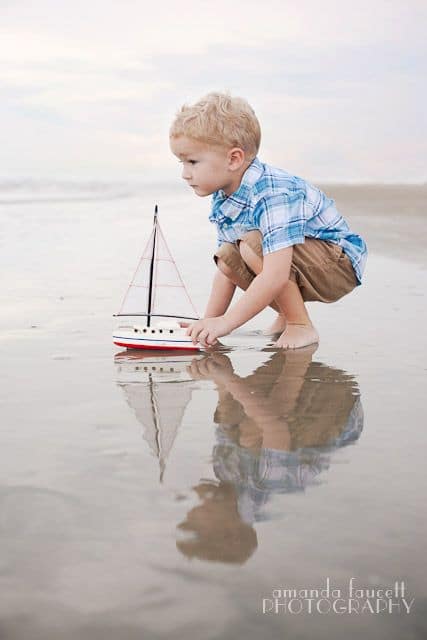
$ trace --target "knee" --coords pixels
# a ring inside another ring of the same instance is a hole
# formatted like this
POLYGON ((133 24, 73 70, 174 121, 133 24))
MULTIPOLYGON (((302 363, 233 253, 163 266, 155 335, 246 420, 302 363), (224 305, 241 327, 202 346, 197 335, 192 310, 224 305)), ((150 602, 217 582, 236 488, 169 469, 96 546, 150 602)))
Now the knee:
POLYGON ((215 261, 218 269, 226 276, 229 277, 233 274, 233 270, 222 257, 215 257, 215 261))
POLYGON ((236 253, 238 257, 238 253, 235 248, 231 243, 224 243, 217 251, 214 256, 214 259, 218 269, 225 275, 228 277, 231 276, 234 270, 232 265, 236 262, 236 253))
POLYGON ((242 257, 246 264, 252 268, 255 265, 262 263, 263 256, 262 245, 262 236, 260 232, 256 230, 254 230, 245 234, 241 239, 239 243, 239 250, 242 257))

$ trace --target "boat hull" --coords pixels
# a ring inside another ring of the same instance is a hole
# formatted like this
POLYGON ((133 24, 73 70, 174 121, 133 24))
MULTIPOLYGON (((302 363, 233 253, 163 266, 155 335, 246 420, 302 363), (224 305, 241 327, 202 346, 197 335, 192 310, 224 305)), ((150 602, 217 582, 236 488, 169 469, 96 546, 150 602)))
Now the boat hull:
POLYGON ((129 341, 125 342, 119 342, 114 339, 114 344, 118 346, 124 347, 129 349, 162 350, 172 350, 195 351, 201 350, 196 345, 184 346, 176 346, 176 343, 171 344, 165 343, 161 346, 155 346, 148 344, 141 343, 135 344, 129 341))
POLYGON ((170 350, 193 351, 200 351, 200 345, 194 345, 192 341, 191 337, 187 336, 185 330, 181 328, 172 330, 155 328, 155 329, 145 327, 119 328, 113 334, 113 342, 115 345, 129 349, 150 350, 170 350))

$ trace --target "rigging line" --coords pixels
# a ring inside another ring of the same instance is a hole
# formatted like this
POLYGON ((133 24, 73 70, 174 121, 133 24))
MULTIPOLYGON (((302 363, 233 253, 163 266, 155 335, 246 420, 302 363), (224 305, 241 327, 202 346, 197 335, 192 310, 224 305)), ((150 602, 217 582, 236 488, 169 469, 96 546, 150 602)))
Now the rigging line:
MULTIPOLYGON (((183 281, 180 273, 176 264, 174 260, 173 261, 175 264, 176 271, 186 294, 187 298, 189 301, 196 315, 198 315, 198 313, 194 305, 185 285, 183 281)), ((168 253, 172 256, 172 255, 162 231, 159 224, 159 232, 162 239, 167 249, 168 253)))
POLYGON ((150 235, 150 237, 144 250, 143 256, 140 259, 136 268, 133 276, 132 279, 129 284, 126 292, 123 298, 120 308, 119 314, 113 314, 115 315, 119 315, 121 310, 123 309, 125 302, 129 293, 131 286, 133 286, 133 282, 138 272, 142 262, 145 258, 143 257, 148 247, 150 246, 152 237, 153 237, 154 232, 154 228, 150 235))

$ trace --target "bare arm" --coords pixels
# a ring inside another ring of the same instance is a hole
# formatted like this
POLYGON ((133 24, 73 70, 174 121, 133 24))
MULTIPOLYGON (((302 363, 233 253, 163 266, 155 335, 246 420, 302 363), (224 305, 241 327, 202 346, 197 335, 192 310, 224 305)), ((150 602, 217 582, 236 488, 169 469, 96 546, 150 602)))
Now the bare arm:
POLYGON ((204 318, 216 317, 224 314, 228 308, 234 294, 236 286, 217 268, 213 281, 210 295, 204 315, 204 318))
POLYGON ((226 335, 253 317, 272 302, 289 280, 290 268, 293 250, 291 246, 264 256, 262 272, 256 276, 242 297, 230 310, 226 311, 236 287, 221 273, 216 273, 211 294, 204 318, 193 323, 188 327, 186 335, 191 336, 194 345, 198 342, 204 346, 214 345, 219 337, 226 335))
POLYGON ((293 250, 292 246, 271 253, 264 256, 263 263, 263 269, 254 279, 239 301, 223 316, 230 331, 240 326, 253 317, 263 309, 268 306, 286 284, 289 278, 293 250))
MULTIPOLYGON (((291 441, 287 421, 282 415, 282 408, 279 402, 273 400, 271 394, 267 396, 257 388, 257 384, 251 384, 248 379, 243 379, 234 373, 229 359, 226 355, 214 354, 204 360, 198 360, 194 359, 188 369, 194 379, 206 378, 215 381, 219 392, 223 391, 232 395, 234 399, 240 403, 247 417, 251 418, 262 435, 264 447, 286 450, 290 449, 291 441)), ((286 392, 286 384, 280 385, 282 394, 286 392)), ((227 413, 224 406, 224 421, 227 421, 227 413)), ((242 423, 240 428, 245 428, 242 423)))
POLYGON ((263 447, 284 450, 290 450, 291 444, 291 438, 288 426, 288 422, 285 418, 281 416, 275 404, 271 402, 270 397, 266 397, 255 390, 249 388, 239 376, 233 375, 227 380, 226 389, 242 406, 247 416, 253 420, 258 428, 263 433, 263 447))

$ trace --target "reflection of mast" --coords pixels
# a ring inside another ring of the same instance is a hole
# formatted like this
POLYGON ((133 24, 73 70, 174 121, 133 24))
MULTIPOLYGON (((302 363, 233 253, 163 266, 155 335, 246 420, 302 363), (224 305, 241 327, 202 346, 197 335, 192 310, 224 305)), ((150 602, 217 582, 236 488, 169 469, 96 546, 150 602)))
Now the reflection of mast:
POLYGON ((154 263, 156 247, 157 223, 157 219, 158 207, 156 203, 155 208, 154 216, 154 220, 153 227, 154 225, 153 236, 153 243, 151 261, 150 265, 149 288, 148 292, 147 315, 147 325, 149 328, 151 319, 152 299, 152 289, 153 279, 154 263))
POLYGON ((161 440, 161 428, 159 412, 156 396, 154 392, 154 383, 151 372, 149 374, 150 405, 151 404, 153 420, 155 431, 155 440, 157 447, 157 455, 159 459, 160 471, 160 482, 164 481, 163 480, 163 476, 165 468, 165 463, 163 457, 162 445, 161 440))

